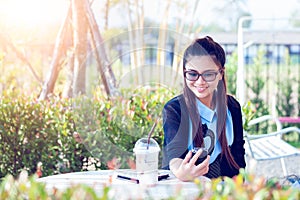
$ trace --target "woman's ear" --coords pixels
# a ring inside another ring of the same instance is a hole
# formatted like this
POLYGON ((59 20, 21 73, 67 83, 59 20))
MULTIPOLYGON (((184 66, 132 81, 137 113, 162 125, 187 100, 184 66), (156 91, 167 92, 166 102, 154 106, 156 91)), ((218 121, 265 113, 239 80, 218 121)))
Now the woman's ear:
POLYGON ((221 69, 220 70, 221 77, 220 75, 219 80, 222 80, 224 75, 225 68, 221 69))
POLYGON ((223 78, 223 74, 224 76, 223 72, 220 72, 220 76, 218 78, 220 82, 223 78))

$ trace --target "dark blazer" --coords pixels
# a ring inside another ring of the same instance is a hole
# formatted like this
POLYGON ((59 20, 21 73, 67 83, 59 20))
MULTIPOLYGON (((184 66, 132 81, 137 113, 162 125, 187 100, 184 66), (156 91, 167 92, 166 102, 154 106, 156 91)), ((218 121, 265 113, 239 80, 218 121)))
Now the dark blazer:
MULTIPOLYGON (((169 163, 171 159, 176 158, 184 158, 188 150, 189 119, 186 105, 182 94, 176 97, 175 97, 166 103, 163 110, 163 118, 164 140, 163 150, 162 169, 169 169, 169 163)), ((233 122, 234 138, 233 144, 230 146, 230 150, 233 157, 236 162, 241 168, 245 168, 246 165, 244 156, 245 154, 243 134, 243 126, 242 120, 241 107, 238 101, 233 97, 227 94, 228 108, 231 113, 233 122)), ((220 159, 220 175, 223 176, 233 177, 239 173, 239 170, 232 167, 230 165, 224 156, 219 155, 216 159, 220 159)))

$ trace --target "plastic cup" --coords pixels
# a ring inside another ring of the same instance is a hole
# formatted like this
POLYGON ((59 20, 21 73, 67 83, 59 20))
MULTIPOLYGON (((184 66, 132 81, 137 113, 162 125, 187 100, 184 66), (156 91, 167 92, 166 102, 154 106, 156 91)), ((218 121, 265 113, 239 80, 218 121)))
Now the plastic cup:
POLYGON ((155 185, 158 181, 158 159, 160 148, 158 144, 155 140, 151 138, 148 146, 148 138, 142 138, 137 141, 133 150, 135 154, 136 158, 136 168, 137 174, 139 181, 140 184, 145 185, 155 185))

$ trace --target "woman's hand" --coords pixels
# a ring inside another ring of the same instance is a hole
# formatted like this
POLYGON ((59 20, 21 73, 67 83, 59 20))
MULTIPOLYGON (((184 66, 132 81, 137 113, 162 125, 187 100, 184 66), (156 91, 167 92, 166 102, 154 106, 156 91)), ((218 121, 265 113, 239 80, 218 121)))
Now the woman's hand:
POLYGON ((194 180, 194 179, 207 173, 209 169, 209 162, 210 156, 206 156, 208 157, 201 163, 197 165, 195 165, 196 162, 203 150, 201 149, 199 150, 198 150, 194 156, 192 156, 192 152, 190 150, 187 154, 184 159, 176 158, 172 159, 170 162, 170 169, 175 176, 179 179, 183 181, 189 181, 194 180))

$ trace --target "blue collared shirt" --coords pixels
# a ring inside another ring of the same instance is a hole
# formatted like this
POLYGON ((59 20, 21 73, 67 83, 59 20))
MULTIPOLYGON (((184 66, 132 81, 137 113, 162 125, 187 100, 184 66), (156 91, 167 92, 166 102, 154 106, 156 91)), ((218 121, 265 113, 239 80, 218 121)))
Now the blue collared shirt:
MULTIPOLYGON (((216 109, 212 110, 205 105, 199 100, 197 98, 197 107, 201 117, 202 124, 206 124, 209 130, 210 128, 215 135, 215 140, 214 142, 215 146, 213 151, 211 155, 210 156, 210 164, 214 161, 221 152, 222 151, 220 142, 218 138, 217 133, 216 127, 217 121, 216 109)), ((227 107, 226 127, 226 134, 227 142, 229 146, 232 145, 234 137, 233 130, 233 126, 232 117, 230 112, 228 108, 227 107)), ((190 151, 193 147, 192 136, 192 124, 190 119, 189 121, 189 149, 190 151)))

